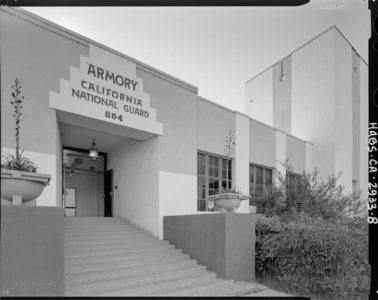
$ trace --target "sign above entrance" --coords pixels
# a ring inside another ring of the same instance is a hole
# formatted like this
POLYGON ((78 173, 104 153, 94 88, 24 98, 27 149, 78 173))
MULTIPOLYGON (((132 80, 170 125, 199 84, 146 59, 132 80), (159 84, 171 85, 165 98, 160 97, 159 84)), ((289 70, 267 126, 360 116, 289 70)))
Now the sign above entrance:
POLYGON ((157 135, 162 135, 163 128, 161 123, 156 121, 156 110, 150 107, 150 95, 143 92, 143 79, 136 77, 136 64, 122 57, 94 45, 90 44, 89 51, 89 57, 80 56, 80 69, 70 67, 70 80, 60 79, 60 94, 50 92, 49 106, 57 110, 58 120, 66 123, 70 123, 85 127, 89 124, 93 125, 96 120, 101 121, 96 125, 97 130, 118 134, 122 132, 129 137, 144 139, 157 135), (77 124, 80 120, 80 116, 84 118, 82 124, 77 124), (109 123, 115 124, 113 130, 109 123), (128 130, 121 130, 125 126, 128 130), (102 126, 104 122, 109 124, 102 126), (130 131, 134 134, 129 135, 130 131), (137 135, 140 130, 141 134, 137 135))

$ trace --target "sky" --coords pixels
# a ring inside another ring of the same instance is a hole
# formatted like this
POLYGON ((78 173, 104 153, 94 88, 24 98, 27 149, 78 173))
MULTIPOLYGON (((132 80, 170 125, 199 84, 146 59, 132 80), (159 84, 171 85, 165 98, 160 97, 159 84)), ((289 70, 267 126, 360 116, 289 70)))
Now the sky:
POLYGON ((274 64, 331 26, 336 25, 363 59, 368 63, 368 40, 371 34, 370 17, 367 0, 310 0, 310 3, 296 7, 81 7, 22 7, 33 13, 87 37, 197 87, 199 96, 227 107, 244 113, 245 82, 274 64), (324 5, 343 5, 343 9, 325 9, 324 5))

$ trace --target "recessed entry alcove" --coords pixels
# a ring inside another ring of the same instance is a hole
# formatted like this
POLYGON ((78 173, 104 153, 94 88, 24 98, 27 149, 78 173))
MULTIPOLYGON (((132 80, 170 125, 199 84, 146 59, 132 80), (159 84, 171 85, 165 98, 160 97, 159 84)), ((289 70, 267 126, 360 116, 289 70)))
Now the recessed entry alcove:
POLYGON ((63 172, 62 189, 64 197, 65 212, 67 216, 87 217, 104 216, 112 216, 112 171, 107 169, 107 154, 130 139, 126 137, 103 132, 96 130, 63 123, 59 123, 60 132, 62 140, 62 150, 63 172), (92 145, 95 140, 95 147, 98 151, 98 160, 92 160, 89 156, 89 151, 93 145, 92 145))
MULTIPOLYGON (((122 149, 135 146, 140 148, 151 147, 145 141, 106 132, 97 129, 96 127, 92 129, 66 123, 58 122, 60 132, 62 147, 62 191, 64 202, 66 216, 86 217, 107 216, 114 216, 114 201, 129 201, 130 187, 127 193, 122 192, 118 193, 119 197, 115 198, 115 189, 120 190, 125 186, 114 182, 114 170, 116 174, 123 173, 132 173, 132 169, 131 165, 135 158, 130 156, 130 152, 122 149), (98 152, 98 156, 97 160, 92 160, 89 155, 89 151, 93 146, 98 152), (113 162, 113 167, 108 165, 109 158, 116 162, 115 167, 113 162)), ((140 187, 134 186, 135 190, 140 187)), ((151 151, 146 149, 147 153, 151 151)))

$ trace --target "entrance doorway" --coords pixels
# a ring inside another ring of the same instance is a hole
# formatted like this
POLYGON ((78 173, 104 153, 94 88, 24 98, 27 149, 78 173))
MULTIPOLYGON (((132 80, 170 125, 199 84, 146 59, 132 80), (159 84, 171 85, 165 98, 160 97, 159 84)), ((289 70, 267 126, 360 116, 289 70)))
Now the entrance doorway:
POLYGON ((65 211, 65 216, 88 217, 112 217, 112 171, 106 171, 106 153, 99 153, 97 160, 91 160, 88 154, 88 150, 75 148, 63 147, 63 195, 65 211))
POLYGON ((104 175, 104 216, 107 217, 112 217, 112 176, 113 174, 112 170, 108 170, 104 175))

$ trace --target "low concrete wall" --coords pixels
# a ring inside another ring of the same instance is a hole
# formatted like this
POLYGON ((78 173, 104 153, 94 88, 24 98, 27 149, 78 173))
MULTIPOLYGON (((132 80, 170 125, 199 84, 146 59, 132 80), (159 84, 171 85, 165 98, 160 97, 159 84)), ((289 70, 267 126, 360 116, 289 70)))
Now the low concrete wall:
POLYGON ((218 213, 216 214, 169 216, 164 216, 164 240, 167 240, 192 258, 197 260, 199 264, 205 265, 209 271, 217 273, 219 278, 250 282, 255 280, 255 214, 218 213))
POLYGON ((0 276, 1 286, 0 295, 5 296, 65 296, 64 267, 64 209, 61 207, 1 206, 1 271, 0 276))

